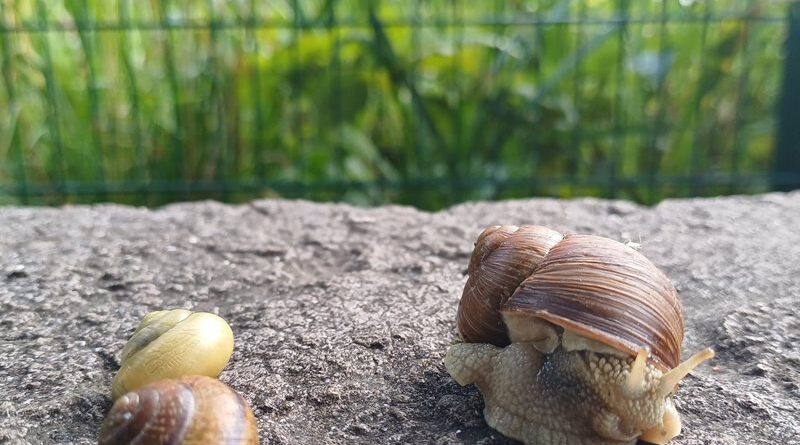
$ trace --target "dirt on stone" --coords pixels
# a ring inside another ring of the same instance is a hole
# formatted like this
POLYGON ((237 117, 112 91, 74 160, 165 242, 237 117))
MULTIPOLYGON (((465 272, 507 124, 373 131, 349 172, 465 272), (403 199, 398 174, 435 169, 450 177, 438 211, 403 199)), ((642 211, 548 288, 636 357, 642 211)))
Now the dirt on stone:
POLYGON ((542 224, 563 232, 591 233, 640 244, 641 250, 673 280, 683 299, 686 318, 685 357, 707 345, 717 349, 717 357, 685 379, 675 399, 684 421, 684 432, 673 444, 800 444, 800 320, 800 192, 743 197, 665 201, 651 209, 622 201, 539 199, 490 203, 467 203, 434 214, 398 206, 365 209, 345 205, 269 199, 236 206, 209 202, 178 204, 154 210, 111 205, 0 209, 0 444, 95 444, 100 425, 111 404, 110 388, 122 348, 143 315, 152 310, 180 307, 217 313, 229 322, 235 333, 235 354, 220 378, 244 396, 254 410, 263 444, 513 444, 486 426, 482 416, 482 400, 474 386, 458 387, 441 364, 446 348, 456 340, 454 317, 473 243, 483 227, 493 224, 542 224))

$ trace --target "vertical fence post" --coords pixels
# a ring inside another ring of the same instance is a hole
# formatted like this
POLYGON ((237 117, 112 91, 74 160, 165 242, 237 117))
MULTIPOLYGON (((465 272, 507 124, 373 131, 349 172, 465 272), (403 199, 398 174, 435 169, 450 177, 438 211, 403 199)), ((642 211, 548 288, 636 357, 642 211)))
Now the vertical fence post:
POLYGON ((800 2, 793 2, 789 7, 785 62, 783 77, 782 93, 780 99, 778 111, 778 127, 776 139, 776 148, 773 168, 772 187, 776 190, 786 191, 800 188, 800 106, 800 42, 800 2))

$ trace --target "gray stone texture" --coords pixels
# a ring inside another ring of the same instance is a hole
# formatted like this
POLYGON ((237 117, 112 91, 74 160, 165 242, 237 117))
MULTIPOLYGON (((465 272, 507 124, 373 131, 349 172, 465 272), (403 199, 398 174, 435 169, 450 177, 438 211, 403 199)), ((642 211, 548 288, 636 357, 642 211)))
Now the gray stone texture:
POLYGON ((641 251, 668 274, 682 295, 687 322, 684 357, 707 345, 715 348, 719 356, 684 380, 676 399, 684 420, 684 432, 674 444, 800 444, 800 320, 800 192, 789 194, 665 201, 651 209, 622 201, 541 199, 460 205, 435 214, 397 206, 363 209, 346 205, 270 200, 235 206, 209 202, 177 204, 155 210, 108 205, 50 208, 0 208, 0 443, 94 443, 103 417, 110 407, 110 384, 123 346, 142 316, 150 310, 179 307, 215 312, 227 319, 235 334, 235 353, 220 378, 247 398, 258 420, 262 444, 420 443, 425 444, 514 444, 487 427, 482 419, 482 401, 474 386, 460 387, 445 373, 441 359, 456 336, 454 318, 473 241, 487 224, 540 224, 566 232, 591 233, 641 244, 641 251))

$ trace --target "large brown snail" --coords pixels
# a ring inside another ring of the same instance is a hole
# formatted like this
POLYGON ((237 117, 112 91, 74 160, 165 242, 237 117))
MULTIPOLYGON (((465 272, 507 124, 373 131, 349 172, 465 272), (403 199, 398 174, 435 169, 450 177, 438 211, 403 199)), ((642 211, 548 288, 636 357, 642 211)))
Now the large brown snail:
POLYGON ((218 376, 232 355, 233 347, 233 333, 227 323, 220 317, 210 313, 200 312, 196 313, 183 309, 150 312, 142 320, 121 354, 121 366, 112 383, 112 398, 115 400, 127 392, 162 379, 175 378, 190 375, 218 376))
POLYGON ((502 433, 531 445, 610 445, 633 444, 638 439, 662 445, 681 432, 681 423, 671 398, 678 384, 690 371, 715 354, 708 348, 680 362, 684 327, 681 304, 674 286, 657 267, 634 249, 610 239, 588 235, 565 235, 541 226, 491 226, 479 236, 468 267, 469 276, 460 301, 456 322, 463 341, 450 347, 445 358, 446 369, 461 386, 475 382, 485 401, 484 417, 489 425, 502 433))
POLYGON ((258 444, 258 435, 253 414, 245 400, 225 384, 213 378, 202 376, 191 376, 178 379, 162 380, 125 394, 116 401, 101 427, 99 445, 126 444, 174 445, 182 444, 231 445, 249 445, 258 444))

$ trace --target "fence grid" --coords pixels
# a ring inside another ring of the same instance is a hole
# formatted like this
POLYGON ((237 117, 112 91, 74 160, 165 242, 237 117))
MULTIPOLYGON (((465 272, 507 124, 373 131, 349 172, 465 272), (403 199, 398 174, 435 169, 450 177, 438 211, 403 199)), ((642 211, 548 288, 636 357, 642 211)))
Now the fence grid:
POLYGON ((216 1, 0 0, 0 111, 0 180, 0 203, 45 204, 108 201, 145 205, 200 198, 240 201, 265 196, 347 201, 359 204, 397 202, 435 209, 465 200, 510 198, 537 195, 568 197, 588 195, 630 199, 651 205, 667 197, 759 192, 800 186, 800 168, 792 167, 800 142, 793 135, 790 71, 797 64, 787 36, 799 17, 796 3, 764 0, 733 0, 724 2, 600 0, 500 1, 433 0, 376 1, 354 0, 216 1))

